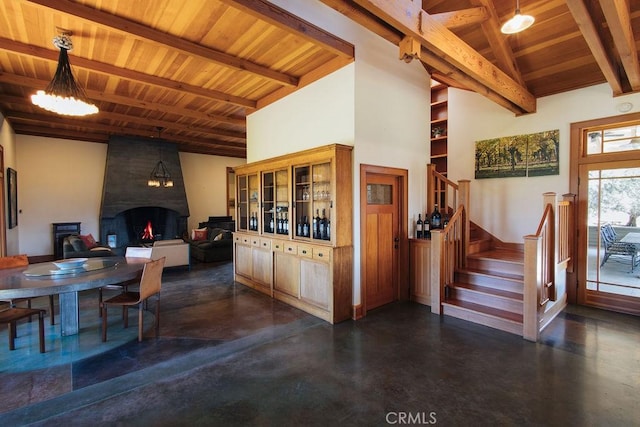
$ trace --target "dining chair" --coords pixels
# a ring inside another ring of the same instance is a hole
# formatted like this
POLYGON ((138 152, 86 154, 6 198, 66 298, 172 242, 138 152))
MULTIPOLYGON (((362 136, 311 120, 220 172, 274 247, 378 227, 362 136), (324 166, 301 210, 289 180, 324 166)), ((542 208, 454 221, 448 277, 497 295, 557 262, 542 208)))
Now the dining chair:
POLYGON ((157 338, 159 334, 159 306, 162 275, 166 257, 163 257, 156 260, 151 260, 145 264, 142 273, 139 284, 139 292, 124 291, 120 294, 102 302, 102 340, 104 343, 107 339, 107 310, 110 305, 122 306, 124 310, 124 327, 128 328, 128 307, 133 306, 138 306, 138 342, 142 341, 143 329, 143 317, 144 303, 152 296, 156 295, 155 318, 155 333, 157 338))
MULTIPOLYGON (((6 269, 26 266, 29 264, 28 257, 26 254, 0 257, 0 269, 6 269)), ((10 304, 11 307, 15 307, 16 304, 27 301, 27 308, 32 309, 31 298, 18 298, 16 299, 7 299, 1 300, 10 304)), ((51 326, 55 324, 54 299, 54 295, 49 295, 50 322, 51 326)), ((30 316, 28 320, 31 320, 30 316)))
MULTIPOLYGON (((139 277, 124 282, 110 285, 106 285, 98 289, 99 297, 99 317, 102 317, 102 312, 103 290, 116 290, 122 292, 128 290, 128 286, 136 284, 140 282, 140 275, 139 277)), ((127 247, 125 253, 125 258, 142 258, 151 260, 152 247, 127 247)), ((125 311, 123 309, 123 316, 125 315, 125 311)))
POLYGON ((17 327, 16 322, 24 318, 30 318, 34 315, 38 315, 39 327, 39 349, 40 353, 45 353, 44 328, 44 318, 45 310, 39 309, 20 307, 10 307, 0 311, 0 324, 8 324, 9 350, 15 350, 15 339, 17 335, 17 327))

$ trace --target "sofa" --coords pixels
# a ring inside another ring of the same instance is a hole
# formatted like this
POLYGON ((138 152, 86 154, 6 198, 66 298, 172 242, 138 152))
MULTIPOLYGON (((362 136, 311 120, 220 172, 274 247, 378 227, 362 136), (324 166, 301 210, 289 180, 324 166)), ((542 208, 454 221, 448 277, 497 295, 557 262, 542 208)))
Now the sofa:
POLYGON ((189 244, 191 257, 200 262, 208 263, 209 262, 227 261, 233 259, 233 240, 232 231, 219 228, 204 227, 200 229, 192 230, 192 234, 183 239, 189 244))
POLYGON ((190 269, 190 245, 181 239, 172 239, 168 240, 158 240, 153 243, 151 254, 151 259, 155 260, 165 256, 166 258, 164 267, 186 266, 190 269))
POLYGON ((91 234, 87 235, 70 235, 63 238, 63 259, 74 258, 87 258, 96 257, 115 256, 114 252, 108 247, 102 245, 94 240, 91 234))

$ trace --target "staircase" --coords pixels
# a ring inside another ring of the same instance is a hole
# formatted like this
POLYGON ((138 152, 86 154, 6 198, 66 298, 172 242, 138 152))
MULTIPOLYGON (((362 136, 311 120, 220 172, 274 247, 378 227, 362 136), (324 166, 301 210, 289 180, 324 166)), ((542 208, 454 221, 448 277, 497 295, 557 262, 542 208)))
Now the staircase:
POLYGON ((443 314, 491 327, 519 335, 523 334, 524 252, 518 249, 494 248, 484 243, 476 246, 480 251, 468 255, 466 268, 456 271, 454 275, 454 282, 447 287, 444 300, 442 306, 443 314))

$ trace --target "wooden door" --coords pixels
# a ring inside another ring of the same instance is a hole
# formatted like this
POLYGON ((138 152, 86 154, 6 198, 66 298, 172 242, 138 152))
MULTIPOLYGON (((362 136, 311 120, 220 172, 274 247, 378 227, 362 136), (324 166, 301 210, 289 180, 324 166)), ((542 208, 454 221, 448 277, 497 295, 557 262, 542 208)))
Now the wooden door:
POLYGON ((360 191, 365 193, 361 199, 363 203, 364 215, 363 231, 364 235, 362 276, 364 281, 363 291, 365 303, 365 309, 369 310, 395 301, 399 298, 398 285, 400 210, 398 177, 393 175, 365 172, 365 186, 360 191))

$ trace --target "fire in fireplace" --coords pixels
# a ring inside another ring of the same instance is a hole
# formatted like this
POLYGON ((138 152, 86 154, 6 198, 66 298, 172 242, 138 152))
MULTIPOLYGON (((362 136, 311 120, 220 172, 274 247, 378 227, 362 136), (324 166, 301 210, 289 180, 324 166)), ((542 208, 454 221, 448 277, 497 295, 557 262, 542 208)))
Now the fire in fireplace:
POLYGON ((154 236, 153 231, 151 220, 148 220, 146 226, 143 231, 141 238, 142 241, 150 241, 154 240, 154 236))

